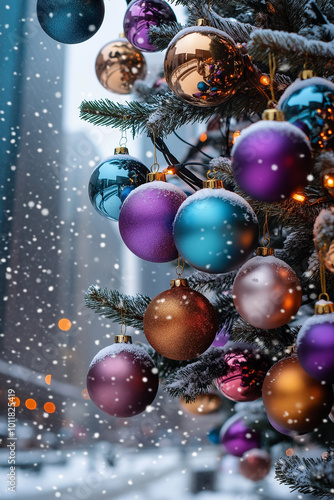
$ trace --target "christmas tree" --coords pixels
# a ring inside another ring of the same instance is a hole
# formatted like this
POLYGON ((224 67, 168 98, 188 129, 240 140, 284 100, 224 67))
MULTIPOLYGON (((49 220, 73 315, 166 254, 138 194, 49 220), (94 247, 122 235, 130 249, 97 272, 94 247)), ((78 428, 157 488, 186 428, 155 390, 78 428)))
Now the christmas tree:
MULTIPOLYGON (((242 452, 233 448, 233 426, 238 425, 254 438, 251 448, 260 448, 256 437, 260 429, 269 449, 283 436, 287 439, 306 434, 328 451, 317 459, 294 456, 279 460, 275 465, 277 479, 302 493, 311 493, 320 497, 334 497, 334 477, 330 414, 334 379, 333 306, 329 299, 334 295, 333 264, 334 122, 334 6, 330 0, 259 0, 191 2, 176 0, 188 10, 188 22, 184 27, 171 17, 158 22, 152 17, 146 24, 147 40, 136 42, 136 36, 128 40, 145 51, 166 50, 164 69, 165 82, 153 87, 137 80, 135 100, 120 105, 112 100, 84 101, 81 106, 81 118, 96 125, 128 130, 135 136, 148 135, 167 161, 166 175, 176 175, 192 189, 187 199, 165 179, 155 162, 147 184, 143 184, 144 168, 138 164, 130 166, 136 173, 129 184, 119 184, 123 194, 119 225, 123 240, 137 256, 153 262, 169 262, 179 257, 176 277, 171 288, 154 299, 138 294, 134 298, 106 288, 90 287, 85 297, 86 305, 100 315, 143 331, 149 342, 141 345, 139 355, 135 347, 128 347, 132 357, 150 355, 165 390, 174 397, 182 397, 186 402, 199 401, 215 384, 224 396, 236 403, 235 410, 238 418, 221 431, 222 444, 238 457, 250 449, 245 438, 242 452), (216 157, 202 156, 207 179, 202 190, 201 171, 190 166, 192 154, 182 161, 167 148, 165 139, 183 124, 208 123, 206 138, 196 146, 196 160, 213 129, 219 131, 221 139, 215 137, 216 157), (183 259, 193 268, 187 281, 182 277, 183 259), (147 209, 151 218, 150 229, 145 226, 147 209), (161 224, 168 226, 160 240, 161 224), (169 325, 164 321, 170 312, 169 325)), ((139 412, 152 401, 156 392, 156 379, 151 375, 151 394, 144 396, 135 412, 139 412)), ((93 401, 100 357, 92 365, 88 380, 93 401)), ((143 62, 129 58, 118 92, 129 85, 129 69, 143 62)), ((111 415, 122 416, 119 409, 103 407, 97 396, 97 405, 111 415)), ((117 150, 117 162, 128 161, 127 150, 117 150)), ((94 179, 91 198, 104 190, 94 179)), ((108 353, 117 357, 124 348, 122 344, 108 353)), ((127 36, 131 36, 134 20, 130 17, 127 36)))

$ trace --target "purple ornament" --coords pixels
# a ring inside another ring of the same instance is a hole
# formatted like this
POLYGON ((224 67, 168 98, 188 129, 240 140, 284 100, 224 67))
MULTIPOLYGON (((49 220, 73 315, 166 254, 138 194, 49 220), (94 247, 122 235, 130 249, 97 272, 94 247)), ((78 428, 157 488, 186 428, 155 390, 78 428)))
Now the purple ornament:
POLYGON ((334 382, 334 313, 328 314, 319 314, 307 319, 299 332, 297 338, 297 353, 298 359, 303 369, 312 377, 318 380, 333 384, 334 382))
POLYGON ((155 367, 151 358, 142 348, 130 344, 116 343, 101 350, 93 359, 89 368, 87 379, 87 388, 90 398, 97 407, 109 415, 116 417, 130 417, 138 414, 144 411, 147 406, 151 404, 155 397, 157 392, 159 383, 158 376, 158 371, 155 367))
POLYGON ((178 257, 178 252, 174 244, 173 233, 173 222, 179 207, 187 197, 181 189, 174 185, 161 181, 153 181, 138 187, 127 197, 122 206, 119 217, 119 228, 121 236, 125 244, 134 254, 143 259, 152 262, 168 262, 174 260, 178 257))
POLYGON ((259 432, 252 430, 245 424, 245 420, 239 415, 235 415, 226 421, 220 432, 220 442, 225 448, 228 453, 235 456, 240 457, 246 452, 254 448, 260 448, 261 442, 261 437, 259 432))
POLYGON ((168 24, 176 21, 176 17, 170 6, 163 0, 133 0, 128 6, 125 14, 123 26, 124 32, 126 37, 133 46, 145 52, 152 52, 160 50, 149 42, 149 28, 152 26, 160 26, 163 24, 168 24))
POLYGON ((312 169, 312 161, 310 145, 306 136, 301 130, 288 122, 262 120, 244 129, 232 148, 232 166, 235 179, 241 189, 254 199, 266 202, 274 202, 281 201, 306 184, 308 175, 312 169))
POLYGON ((271 418, 267 415, 267 417, 269 421, 273 428, 282 434, 286 435, 290 437, 294 437, 302 435, 307 433, 294 431, 292 430, 286 429, 282 427, 278 424, 271 418))

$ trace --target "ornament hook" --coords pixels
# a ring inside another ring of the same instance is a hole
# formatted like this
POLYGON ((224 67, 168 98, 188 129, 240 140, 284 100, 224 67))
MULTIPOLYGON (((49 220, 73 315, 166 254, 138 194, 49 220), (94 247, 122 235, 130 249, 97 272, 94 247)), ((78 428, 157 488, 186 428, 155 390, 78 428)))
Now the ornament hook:
POLYGON ((119 143, 120 148, 126 148, 127 144, 127 132, 125 128, 124 127, 125 122, 127 118, 128 117, 124 115, 123 118, 123 124, 121 132, 121 137, 119 143))
POLYGON ((180 280, 183 273, 184 269, 184 259, 180 256, 182 255, 178 254, 178 264, 175 270, 179 280, 180 280))
POLYGON ((157 158, 156 138, 156 133, 154 129, 152 129, 153 140, 154 148, 154 154, 153 163, 150 168, 150 172, 153 173, 158 172, 159 170, 159 164, 157 158))
POLYGON ((263 237, 262 246, 265 247, 269 247, 270 243, 270 235, 268 223, 268 215, 266 211, 265 217, 265 221, 263 227, 263 237))

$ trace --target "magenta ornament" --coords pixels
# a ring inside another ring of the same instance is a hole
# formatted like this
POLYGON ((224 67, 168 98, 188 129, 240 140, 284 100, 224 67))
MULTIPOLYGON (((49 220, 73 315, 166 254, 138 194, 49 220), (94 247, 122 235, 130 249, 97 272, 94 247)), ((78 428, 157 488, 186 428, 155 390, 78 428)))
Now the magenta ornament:
MULTIPOLYGON (((318 380, 333 384, 334 382, 334 312, 327 314, 317 314, 307 319, 302 326, 297 337, 297 353, 298 359, 303 369, 312 377, 318 380)), ((317 303, 326 302, 322 300, 317 303)))
POLYGON ((154 262, 168 262, 178 258, 178 252, 175 246, 173 236, 173 222, 179 207, 187 197, 181 189, 174 185, 161 181, 153 181, 140 186, 130 193, 123 203, 119 216, 119 228, 121 236, 126 246, 137 256, 147 261, 154 262))
POLYGON ((234 344, 227 348, 223 355, 224 360, 227 366, 227 373, 215 380, 215 384, 218 390, 226 397, 231 400, 236 402, 253 401, 262 397, 262 384, 266 374, 271 365, 269 358, 258 349, 246 344, 234 344))
POLYGON ((93 359, 90 365, 87 377, 87 389, 92 402, 101 410, 109 415, 116 417, 132 417, 144 411, 147 406, 151 404, 155 397, 157 392, 159 383, 158 372, 150 356, 140 347, 130 344, 120 343, 116 343, 101 350, 93 359))
POLYGON ((229 454, 240 457, 246 452, 254 448, 260 448, 261 442, 261 434, 247 426, 244 419, 239 415, 235 415, 227 420, 221 429, 219 438, 220 442, 229 454))
POLYGON ((159 27, 163 24, 168 24, 172 22, 176 22, 176 17, 171 7, 163 0, 132 0, 128 6, 124 17, 123 28, 125 36, 133 46, 144 52, 154 52, 159 50, 156 46, 149 42, 149 31, 150 27, 155 26, 159 27))
POLYGON ((311 171, 313 164, 311 154, 311 148, 306 135, 299 129, 288 122, 262 120, 244 129, 232 148, 232 165, 234 177, 238 185, 243 191, 254 199, 265 202, 279 202, 290 196, 294 192, 306 185, 308 175, 311 171))

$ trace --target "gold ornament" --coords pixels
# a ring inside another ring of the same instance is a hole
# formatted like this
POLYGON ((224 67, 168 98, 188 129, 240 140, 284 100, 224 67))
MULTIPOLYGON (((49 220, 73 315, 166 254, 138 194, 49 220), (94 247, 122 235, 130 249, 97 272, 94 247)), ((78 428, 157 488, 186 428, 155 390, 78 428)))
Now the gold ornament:
POLYGON ((274 365, 268 372, 263 382, 262 393, 263 403, 269 418, 284 429, 297 432, 303 434, 311 431, 321 424, 323 419, 329 415, 333 402, 333 393, 332 386, 316 380, 309 376, 302 368, 296 355, 291 355, 290 357, 282 359, 274 365))
POLYGON ((195 401, 188 402, 182 397, 180 401, 181 407, 186 411, 192 414, 199 415, 206 415, 215 412, 220 408, 222 404, 222 400, 220 396, 212 392, 205 394, 200 394, 196 397, 195 401))
POLYGON ((189 287, 186 279, 171 280, 172 288, 161 293, 150 302, 145 313, 143 323, 145 336, 150 345, 160 354, 170 359, 177 360, 187 360, 196 357, 204 352, 214 340, 218 325, 215 311, 211 303, 203 295, 189 287))
POLYGON ((104 46, 99 53, 96 60, 95 67, 97 77, 102 85, 108 90, 120 94, 127 94, 131 92, 134 82, 138 79, 144 79, 146 75, 146 62, 143 54, 125 39, 118 39, 104 46))
POLYGON ((331 272, 334 273, 334 241, 332 241, 328 249, 325 253, 319 254, 319 257, 323 263, 326 269, 331 272))
POLYGON ((233 40, 225 33, 210 26, 195 26, 181 31, 175 36, 167 48, 164 64, 164 72, 167 83, 173 92, 183 100, 191 104, 204 107, 215 106, 225 101, 235 93, 243 77, 246 66, 245 60, 233 40))

